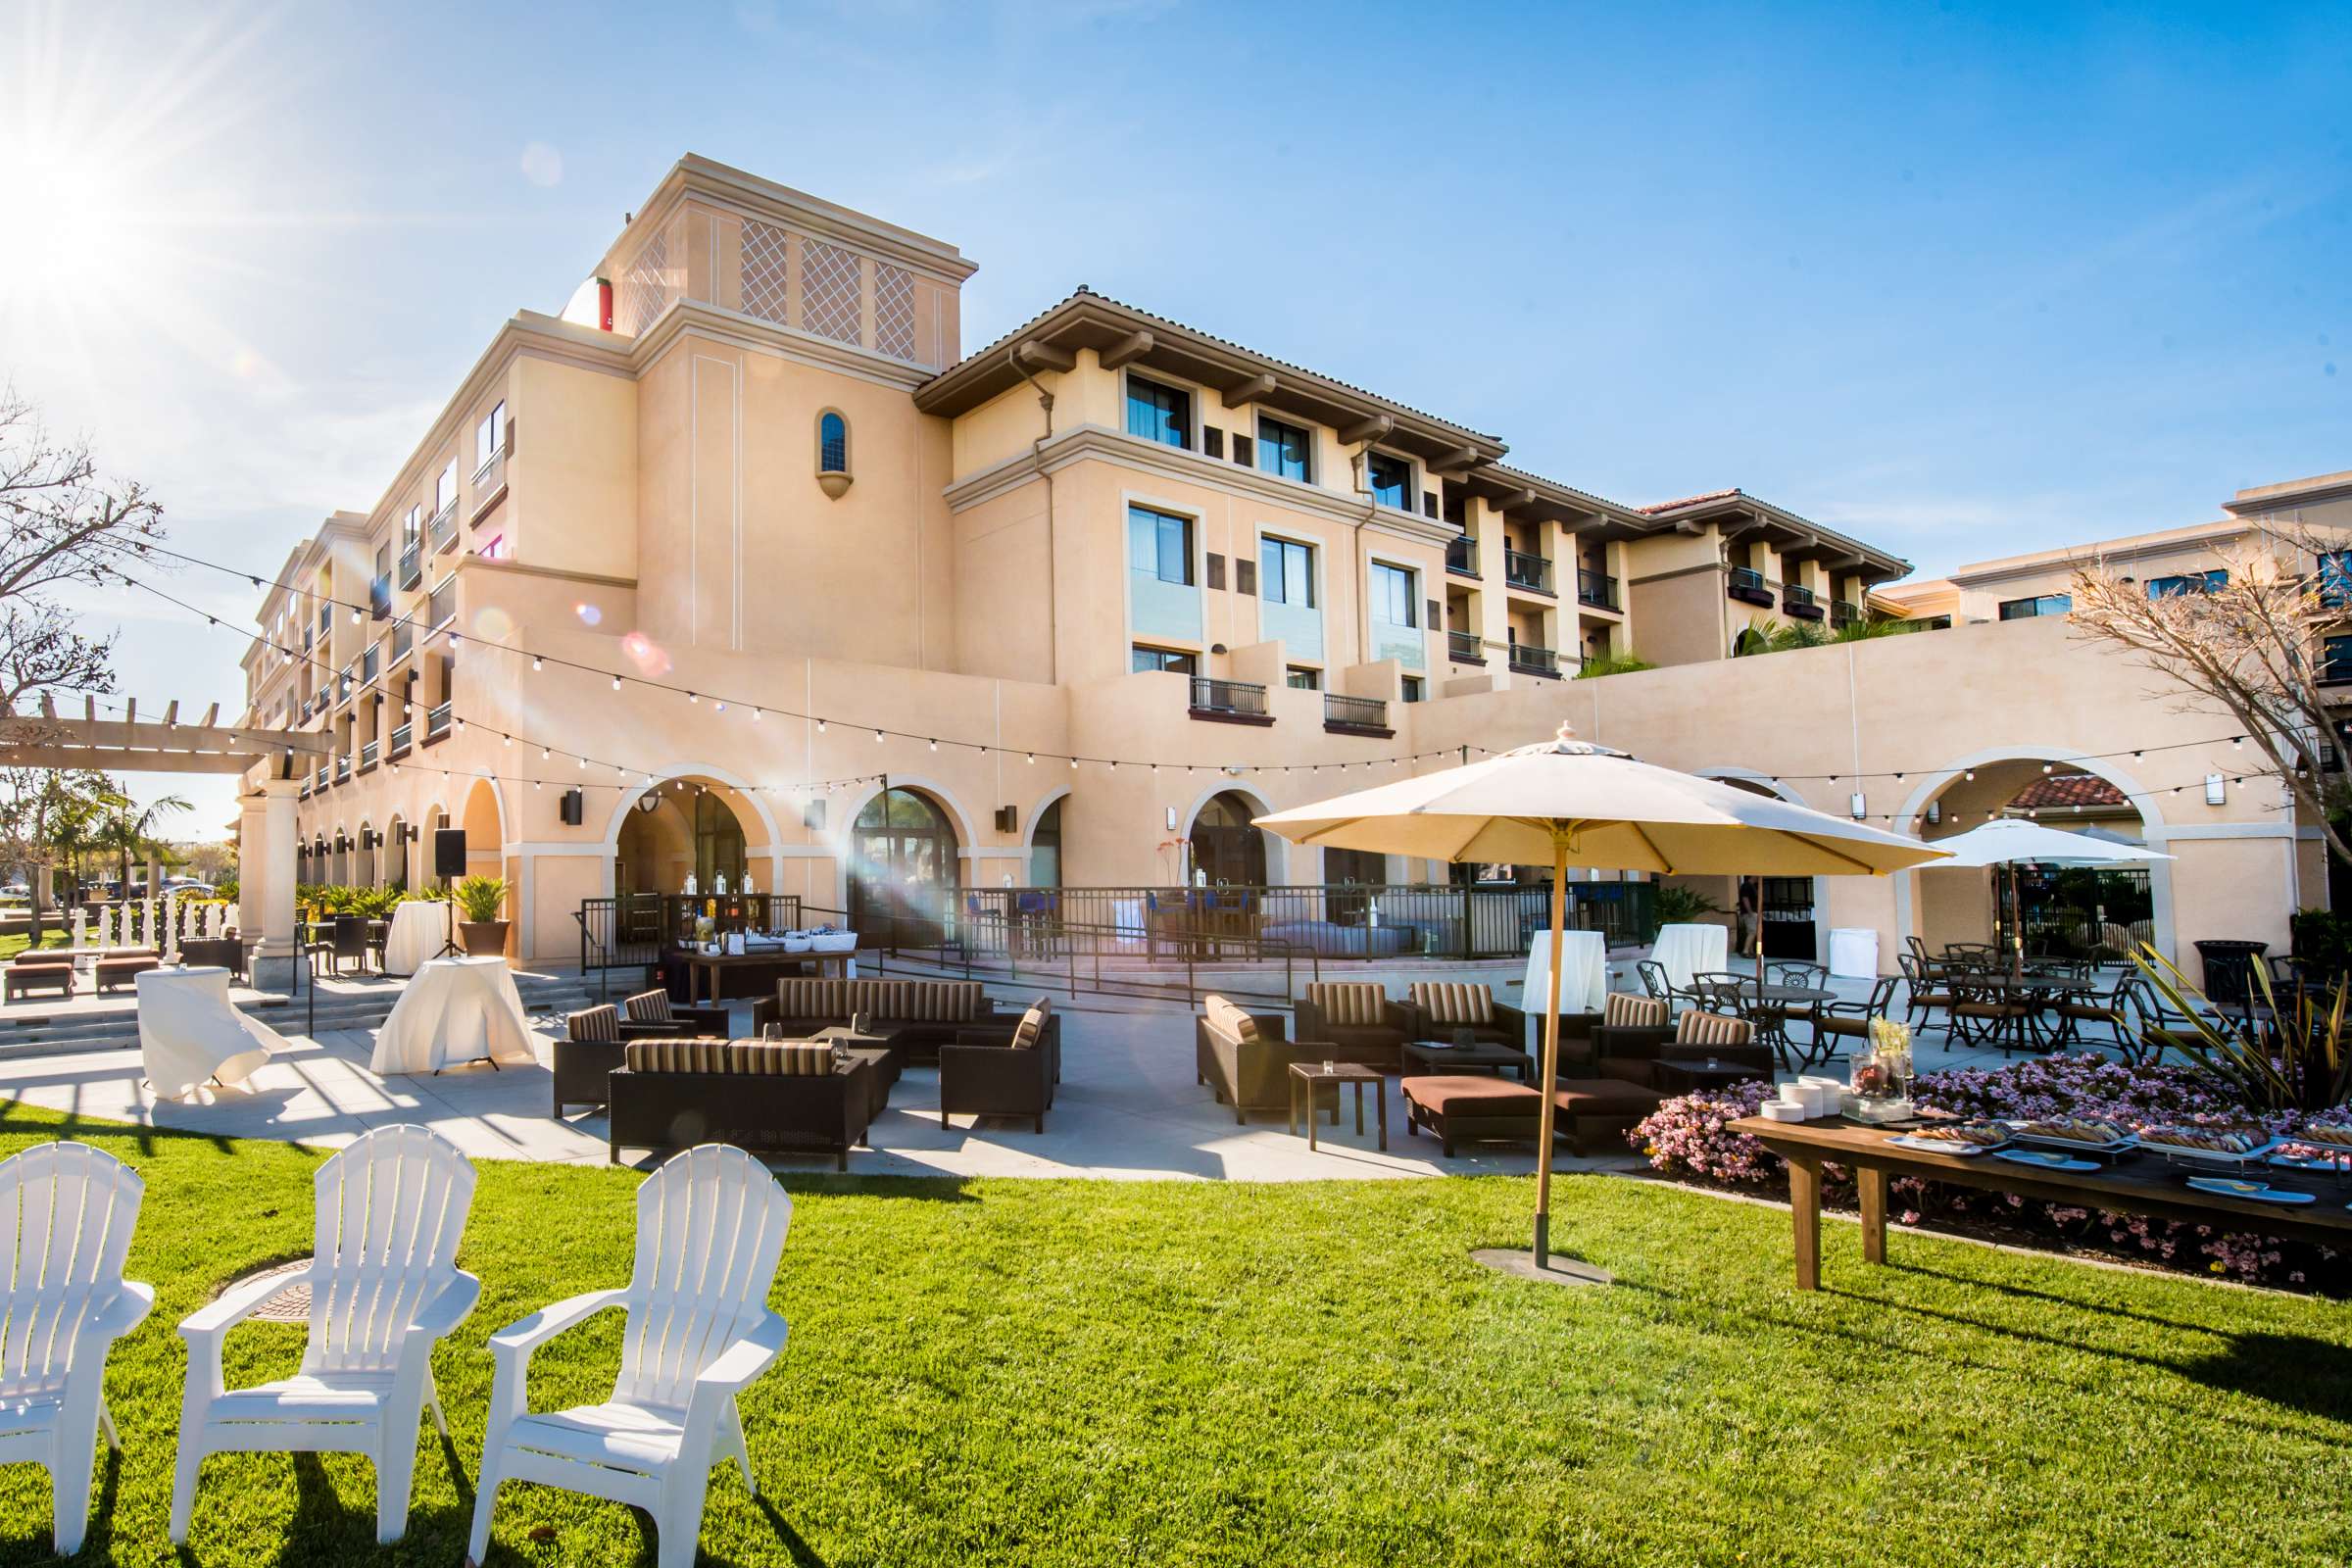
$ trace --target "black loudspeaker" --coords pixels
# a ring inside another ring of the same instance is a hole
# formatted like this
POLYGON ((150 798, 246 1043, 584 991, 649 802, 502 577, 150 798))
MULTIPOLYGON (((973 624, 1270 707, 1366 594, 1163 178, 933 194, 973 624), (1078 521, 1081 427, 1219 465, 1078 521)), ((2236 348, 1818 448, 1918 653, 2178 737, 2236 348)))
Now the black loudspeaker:
POLYGON ((560 801, 560 820, 565 825, 581 825, 584 818, 584 792, 576 787, 564 792, 560 801))
POLYGON ((439 878, 461 878, 467 874, 467 863, 466 834, 464 830, 443 828, 435 830, 434 874, 439 878))
POLYGON ((997 808, 995 814, 995 824, 998 832, 1009 835, 1017 830, 1017 808, 1012 806, 1004 806, 997 808))

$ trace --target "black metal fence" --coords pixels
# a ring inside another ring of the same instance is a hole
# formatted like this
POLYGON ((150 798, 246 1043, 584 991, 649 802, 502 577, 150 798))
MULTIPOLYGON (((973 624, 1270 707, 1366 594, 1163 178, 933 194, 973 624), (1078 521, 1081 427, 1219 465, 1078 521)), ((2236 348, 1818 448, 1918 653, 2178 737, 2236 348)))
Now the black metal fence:
POLYGON ((645 893, 584 899, 575 916, 580 926, 582 968, 644 967, 657 962, 663 948, 693 939, 703 918, 710 919, 714 932, 802 929, 804 920, 845 924, 841 911, 805 906, 797 895, 767 894, 722 896, 645 893))

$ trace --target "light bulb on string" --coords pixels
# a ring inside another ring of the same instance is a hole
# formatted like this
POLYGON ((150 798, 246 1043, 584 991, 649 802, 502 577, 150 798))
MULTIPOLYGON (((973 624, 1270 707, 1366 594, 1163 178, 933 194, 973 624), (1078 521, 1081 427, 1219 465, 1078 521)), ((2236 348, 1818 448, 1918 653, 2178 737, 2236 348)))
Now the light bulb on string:
POLYGON ((531 666, 534 671, 540 671, 543 667, 543 662, 541 657, 534 655, 532 659, 532 662, 531 666))
POLYGON ((621 678, 616 674, 612 677, 611 685, 612 690, 616 692, 620 690, 621 686, 621 678))

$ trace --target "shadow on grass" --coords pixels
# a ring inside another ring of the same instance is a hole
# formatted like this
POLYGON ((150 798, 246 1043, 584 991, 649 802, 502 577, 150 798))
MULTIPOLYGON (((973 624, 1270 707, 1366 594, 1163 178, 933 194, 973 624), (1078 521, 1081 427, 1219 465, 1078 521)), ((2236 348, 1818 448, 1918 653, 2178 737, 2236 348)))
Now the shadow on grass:
MULTIPOLYGON (((111 1142, 130 1143, 143 1156, 151 1156, 165 1144, 201 1144, 221 1154, 237 1154, 239 1143, 256 1141, 219 1133, 129 1123, 110 1118, 85 1116, 76 1111, 58 1111, 13 1100, 0 1100, 0 1135, 73 1140, 102 1147, 111 1142)), ((321 1155, 325 1152, 275 1140, 258 1140, 270 1145, 321 1155)))
POLYGON ((2227 1348, 2215 1353, 2190 1359, 2178 1368, 2183 1376, 2206 1387, 2341 1422, 2352 1422, 2352 1348, 2295 1335, 2256 1332, 2230 1336, 2227 1348))

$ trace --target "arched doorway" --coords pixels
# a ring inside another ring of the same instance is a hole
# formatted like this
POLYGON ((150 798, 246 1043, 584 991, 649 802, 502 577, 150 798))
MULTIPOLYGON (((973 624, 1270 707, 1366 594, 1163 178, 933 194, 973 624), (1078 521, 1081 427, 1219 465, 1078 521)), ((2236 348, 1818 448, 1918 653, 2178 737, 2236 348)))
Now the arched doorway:
POLYGON ((673 780, 669 785, 645 792, 619 827, 614 851, 615 891, 622 894, 682 892, 690 874, 699 892, 713 892, 721 875, 730 891, 741 889, 748 862, 744 829, 722 794, 690 780, 673 780))
POLYGON ((410 857, 409 826, 401 815, 395 814, 388 822, 383 850, 385 886, 404 891, 410 886, 410 857))
POLYGON ((354 876, 355 885, 366 888, 373 888, 376 884, 376 869, 377 861, 374 833, 371 823, 363 818, 357 837, 354 876))
POLYGON ((1062 843, 1065 795, 1050 802, 1037 817, 1031 834, 1027 883, 1034 888, 1060 888, 1063 875, 1062 843))
POLYGON ((864 945, 920 947, 939 945, 959 878, 959 842, 948 814, 930 798, 914 791, 891 788, 876 796, 862 808, 851 831, 850 916, 864 945))
POLYGON ((1193 880, 1211 886, 1263 887, 1267 882, 1266 835, 1252 824, 1258 809, 1236 791, 1219 793, 1203 804, 1194 819, 1189 835, 1193 880))
MULTIPOLYGON (((1922 940, 1934 951, 1950 942, 1990 942, 2005 952, 2020 923, 2027 955, 2119 962, 2146 942, 2171 951, 2169 865, 2160 861, 2143 865, 2103 868, 2023 864, 2001 870, 1921 867, 1906 879, 1917 892, 1911 906, 1922 940), (2001 892, 2014 876, 2016 910, 2001 892)), ((2139 845, 2161 835, 2158 815, 2106 770, 2062 760, 2015 757, 1979 760, 1946 778, 1919 810, 1935 809, 1937 821, 1918 820, 1920 834, 1932 843, 2001 818, 2032 819, 2041 826, 2139 845)))

